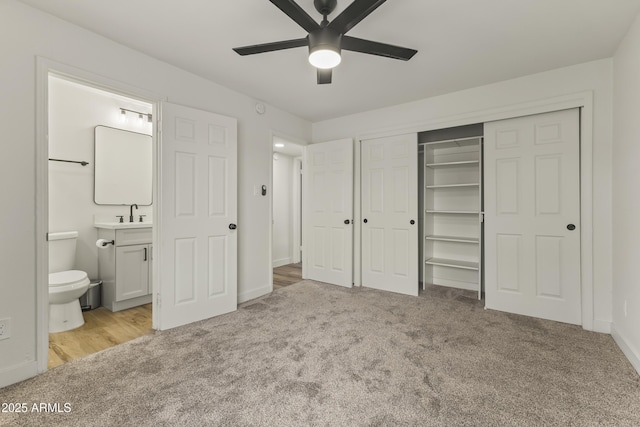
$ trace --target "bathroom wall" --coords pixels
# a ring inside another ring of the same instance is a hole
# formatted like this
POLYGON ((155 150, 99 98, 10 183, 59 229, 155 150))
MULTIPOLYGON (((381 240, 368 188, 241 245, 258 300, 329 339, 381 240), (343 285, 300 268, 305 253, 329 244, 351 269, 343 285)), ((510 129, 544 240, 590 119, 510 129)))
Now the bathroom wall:
POLYGON ((293 157, 280 153, 275 153, 273 163, 273 247, 272 251, 273 267, 291 264, 292 248, 292 195, 293 187, 292 183, 293 171, 293 157))
MULTIPOLYGON (((115 221, 117 215, 124 215, 128 221, 129 208, 125 206, 110 206, 94 204, 94 126, 102 125, 150 135, 152 131, 152 124, 145 119, 141 122, 130 112, 126 121, 122 120, 119 108, 125 108, 144 113, 151 113, 152 105, 54 77, 49 77, 49 157, 68 160, 83 160, 89 162, 87 166, 49 161, 49 232, 77 230, 79 234, 76 253, 76 264, 74 268, 86 271, 90 278, 98 278, 97 249, 95 245, 97 230, 93 225, 95 216, 115 221)), ((147 215, 146 220, 151 220, 152 206, 140 206, 134 213, 147 215)))

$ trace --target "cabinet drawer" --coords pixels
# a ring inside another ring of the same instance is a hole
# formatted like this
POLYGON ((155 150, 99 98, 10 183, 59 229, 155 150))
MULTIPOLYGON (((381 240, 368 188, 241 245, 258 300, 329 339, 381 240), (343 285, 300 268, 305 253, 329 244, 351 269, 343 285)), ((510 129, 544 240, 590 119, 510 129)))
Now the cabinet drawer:
POLYGON ((133 228, 129 229, 122 229, 116 230, 115 241, 115 246, 133 245, 140 244, 148 244, 152 242, 152 228, 133 228))

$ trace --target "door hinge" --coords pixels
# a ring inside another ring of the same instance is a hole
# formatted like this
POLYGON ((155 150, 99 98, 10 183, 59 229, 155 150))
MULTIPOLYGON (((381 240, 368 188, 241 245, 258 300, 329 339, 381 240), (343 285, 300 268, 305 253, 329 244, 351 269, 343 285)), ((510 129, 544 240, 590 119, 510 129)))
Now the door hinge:
POLYGON ((159 293, 157 293, 156 302, 157 307, 160 308, 161 304, 161 294, 159 293))
POLYGON ((482 211, 480 214, 480 223, 484 223, 484 214, 482 211))
POLYGON ((303 248, 302 244, 299 248, 299 249, 302 253, 303 250, 303 248))

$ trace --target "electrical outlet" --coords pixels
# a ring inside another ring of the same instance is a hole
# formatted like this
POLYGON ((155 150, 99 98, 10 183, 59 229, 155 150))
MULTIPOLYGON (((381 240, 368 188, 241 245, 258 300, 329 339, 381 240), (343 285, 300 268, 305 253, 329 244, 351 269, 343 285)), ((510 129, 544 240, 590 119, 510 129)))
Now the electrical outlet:
POLYGON ((2 340, 10 338, 11 334, 11 320, 10 318, 6 318, 4 319, 0 319, 0 340, 2 340))

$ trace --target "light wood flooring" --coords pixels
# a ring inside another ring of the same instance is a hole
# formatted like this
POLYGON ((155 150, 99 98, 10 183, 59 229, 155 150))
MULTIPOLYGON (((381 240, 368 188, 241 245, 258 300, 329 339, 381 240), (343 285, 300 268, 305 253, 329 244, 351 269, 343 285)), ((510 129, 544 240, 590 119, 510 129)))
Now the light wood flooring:
POLYGON ((296 263, 274 268, 273 271, 273 288, 274 290, 302 281, 302 263, 296 263))
POLYGON ((82 327, 69 331, 49 334, 48 368, 52 368, 63 364, 72 360, 80 358, 134 339, 152 332, 152 303, 113 313, 102 306, 94 310, 83 312, 85 323, 82 327))

